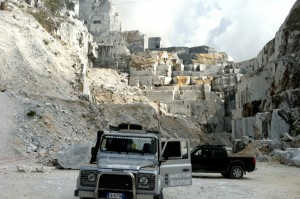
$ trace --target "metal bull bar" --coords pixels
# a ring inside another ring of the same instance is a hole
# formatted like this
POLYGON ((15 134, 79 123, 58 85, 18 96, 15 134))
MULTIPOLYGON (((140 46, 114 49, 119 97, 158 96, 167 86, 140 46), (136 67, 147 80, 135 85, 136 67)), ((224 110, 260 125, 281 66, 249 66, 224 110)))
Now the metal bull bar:
POLYGON ((105 190, 120 192, 131 192, 133 196, 132 199, 136 199, 137 198, 136 191, 136 181, 135 176, 131 173, 125 173, 127 172, 121 173, 111 172, 108 172, 104 173, 99 173, 97 176, 96 186, 95 191, 95 198, 99 198, 99 191, 107 191, 105 190), (122 189, 122 187, 118 188, 105 188, 99 187, 101 178, 102 177, 105 175, 120 176, 129 176, 131 178, 132 186, 131 190, 127 189, 122 189))

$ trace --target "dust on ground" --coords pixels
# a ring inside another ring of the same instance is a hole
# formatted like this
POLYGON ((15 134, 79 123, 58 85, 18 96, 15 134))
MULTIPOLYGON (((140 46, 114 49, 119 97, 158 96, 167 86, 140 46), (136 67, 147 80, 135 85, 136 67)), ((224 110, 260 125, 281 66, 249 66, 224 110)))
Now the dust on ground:
MULTIPOLYGON (((258 170, 252 173, 248 173, 243 179, 237 180, 223 178, 220 174, 209 174, 203 173, 194 175, 193 186, 169 188, 164 189, 164 195, 165 199, 194 199, 198 198, 225 199, 250 199, 254 198, 259 199, 264 199, 268 198, 273 199, 300 199, 300 168, 282 165, 275 162, 261 162, 257 164, 258 170)), ((9 199, 13 198, 20 199, 35 199, 39 198, 48 199, 75 199, 74 192, 76 185, 76 180, 79 172, 76 170, 54 170, 49 173, 34 172, 28 173, 22 172, 18 172, 15 166, 11 165, 4 174, 0 174, 0 198, 5 199, 9 199)))

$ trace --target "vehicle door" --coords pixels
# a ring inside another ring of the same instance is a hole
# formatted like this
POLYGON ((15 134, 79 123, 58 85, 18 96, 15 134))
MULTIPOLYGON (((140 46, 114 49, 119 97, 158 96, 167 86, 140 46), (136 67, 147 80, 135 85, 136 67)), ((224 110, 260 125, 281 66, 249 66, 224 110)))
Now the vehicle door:
POLYGON ((191 155, 192 170, 195 171, 207 171, 211 170, 211 163, 212 165, 211 158, 211 153, 209 148, 201 148, 203 147, 199 148, 199 149, 192 152, 191 155))
POLYGON ((214 148, 212 149, 211 150, 211 167, 212 171, 218 172, 222 171, 226 171, 227 169, 228 163, 227 156, 224 151, 224 150, 220 148, 214 148))
POLYGON ((190 146, 187 140, 182 139, 180 140, 172 140, 160 141, 160 174, 162 178, 162 186, 165 187, 186 186, 192 184, 192 172, 190 155, 189 151, 190 146))

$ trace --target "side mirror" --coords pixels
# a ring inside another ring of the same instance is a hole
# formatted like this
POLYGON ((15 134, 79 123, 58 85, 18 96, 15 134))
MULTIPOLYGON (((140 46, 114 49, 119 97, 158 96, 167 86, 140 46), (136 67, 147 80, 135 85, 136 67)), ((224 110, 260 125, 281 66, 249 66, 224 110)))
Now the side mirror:
POLYGON ((90 163, 95 163, 97 159, 97 154, 100 146, 101 136, 102 136, 104 132, 102 131, 98 131, 97 134, 97 139, 95 147, 92 147, 91 150, 91 158, 90 163))

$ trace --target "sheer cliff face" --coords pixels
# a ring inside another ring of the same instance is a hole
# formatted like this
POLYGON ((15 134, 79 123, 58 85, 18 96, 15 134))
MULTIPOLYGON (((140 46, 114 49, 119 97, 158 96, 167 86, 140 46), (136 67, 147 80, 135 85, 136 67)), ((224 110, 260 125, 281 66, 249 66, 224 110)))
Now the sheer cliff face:
MULTIPOLYGON (((300 88, 300 81, 298 81, 300 66, 299 67, 300 47, 300 1, 297 1, 291 10, 290 13, 277 33, 275 38, 265 45, 265 46, 255 59, 254 59, 240 63, 240 67, 246 71, 247 71, 238 87, 238 95, 237 106, 239 107, 248 102, 269 98, 272 96, 277 95, 287 90, 300 88)), ((276 105, 274 108, 278 108, 276 105)))
POLYGON ((282 56, 290 54, 299 52, 300 50, 300 1, 297 1, 291 10, 287 18, 282 26, 276 36, 276 41, 278 41, 278 59, 282 56))
MULTIPOLYGON (((267 122, 269 126, 264 133, 265 137, 276 138, 281 136, 285 133, 293 133, 299 127, 299 115, 295 113, 299 112, 300 106, 300 83, 299 79, 300 75, 300 0, 298 0, 294 5, 282 26, 281 26, 274 39, 267 43, 260 53, 258 54, 257 58, 240 63, 240 67, 247 73, 241 78, 241 81, 238 85, 236 96, 236 108, 233 112, 233 119, 235 122, 238 118, 257 117, 261 112, 266 112, 269 114, 269 118, 267 122), (276 125, 283 126, 289 126, 282 132, 277 132, 275 137, 274 136, 276 125), (275 122, 274 118, 279 118, 280 121, 275 122)), ((259 124, 254 122, 254 126, 259 124)))
MULTIPOLYGON (((295 4, 287 18, 285 22, 281 27, 276 35, 275 42, 275 52, 277 56, 278 61, 277 61, 279 65, 283 64, 282 65, 281 73, 276 74, 277 76, 281 74, 281 78, 278 78, 278 84, 275 80, 272 89, 273 87, 273 94, 278 94, 286 90, 293 89, 300 89, 300 83, 299 79, 300 75, 300 65, 299 61, 300 57, 300 1, 298 0, 295 4)), ((300 105, 298 102, 298 106, 300 105)))
POLYGON ((282 92, 292 89, 300 89, 300 83, 299 79, 300 71, 299 61, 300 57, 300 1, 298 0, 293 7, 290 12, 285 21, 276 34, 275 38, 269 42, 259 54, 257 58, 260 66, 264 68, 269 65, 273 65, 270 78, 271 80, 270 95, 272 96, 280 94, 282 92))
POLYGON ((298 0, 294 5, 291 10, 289 14, 277 33, 276 34, 275 38, 265 45, 265 46, 262 50, 258 55, 257 60, 258 58, 259 65, 260 67, 267 64, 269 62, 276 62, 276 61, 284 56, 295 53, 299 52, 300 48, 300 1, 298 0))

